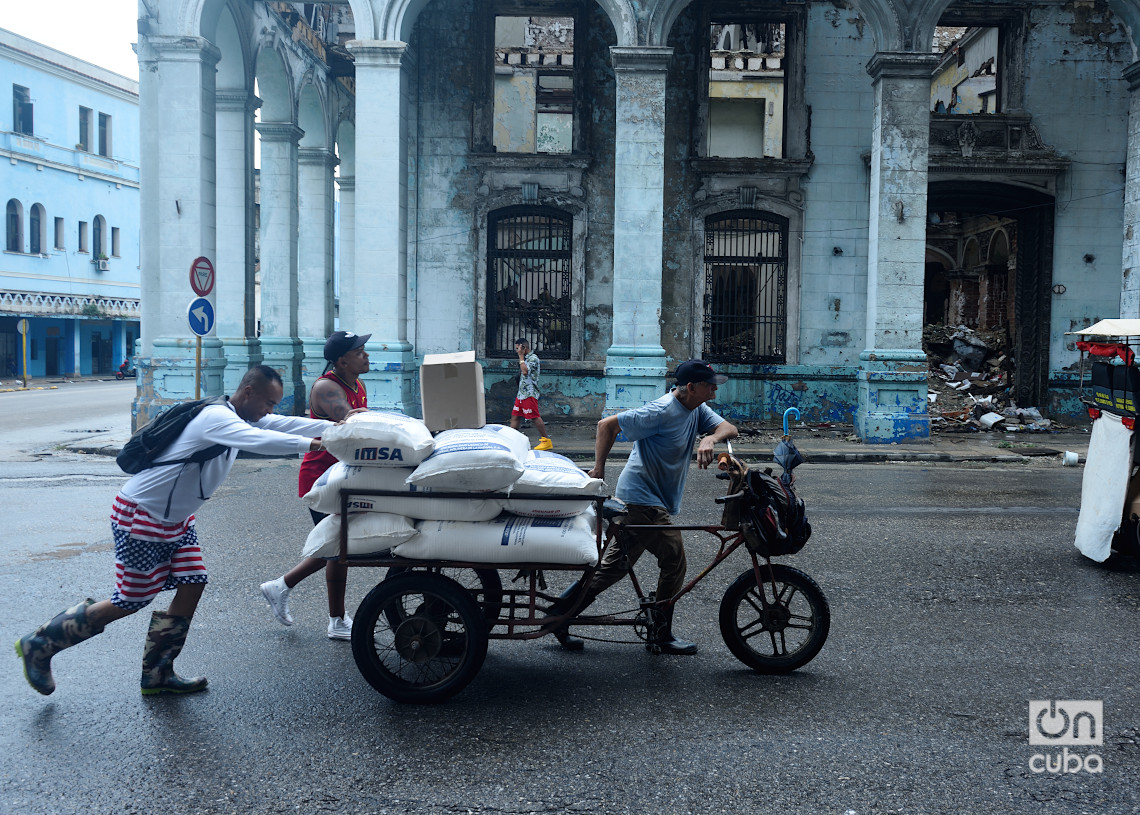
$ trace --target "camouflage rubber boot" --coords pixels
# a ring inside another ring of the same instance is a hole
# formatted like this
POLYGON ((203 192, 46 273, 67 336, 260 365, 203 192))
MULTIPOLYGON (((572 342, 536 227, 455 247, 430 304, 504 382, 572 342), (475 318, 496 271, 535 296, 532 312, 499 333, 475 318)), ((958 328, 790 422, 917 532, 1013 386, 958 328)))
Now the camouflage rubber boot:
POLYGON ((203 690, 207 687, 207 680, 204 676, 185 680, 174 671, 173 663, 181 651, 186 640, 191 618, 174 616, 157 611, 152 614, 143 657, 141 683, 141 692, 145 695, 172 693, 191 693, 203 690))
POLYGON ((101 633, 104 627, 91 625, 87 617, 87 609, 96 602, 90 598, 57 615, 53 619, 37 628, 34 632, 17 640, 15 644, 17 655, 23 660, 25 677, 31 686, 39 693, 49 696, 55 689, 55 684, 51 671, 51 659, 56 653, 101 633))

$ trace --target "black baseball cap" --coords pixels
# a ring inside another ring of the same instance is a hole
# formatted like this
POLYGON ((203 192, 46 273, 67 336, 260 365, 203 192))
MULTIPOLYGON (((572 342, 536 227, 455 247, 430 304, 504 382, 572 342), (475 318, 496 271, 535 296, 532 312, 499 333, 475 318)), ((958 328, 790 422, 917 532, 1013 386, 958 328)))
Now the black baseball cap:
POLYGON ((347 353, 365 344, 372 334, 359 335, 346 331, 337 331, 328 337, 324 347, 324 358, 330 362, 334 362, 347 353))
POLYGON ((680 364, 677 368, 675 375, 678 385, 683 386, 690 383, 710 383, 718 385, 723 384, 728 380, 727 375, 717 374, 709 363, 703 360, 693 359, 680 364))

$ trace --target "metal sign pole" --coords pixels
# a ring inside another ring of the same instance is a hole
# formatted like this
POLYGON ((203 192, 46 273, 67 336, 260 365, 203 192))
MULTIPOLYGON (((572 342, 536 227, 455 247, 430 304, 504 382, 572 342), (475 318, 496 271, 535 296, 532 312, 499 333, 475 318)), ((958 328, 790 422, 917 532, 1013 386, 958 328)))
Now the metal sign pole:
POLYGON ((201 364, 202 338, 199 334, 196 343, 196 357, 195 380, 195 399, 201 399, 201 391, 200 387, 201 377, 201 364))
POLYGON ((22 334, 23 363, 22 368, 23 389, 27 389, 28 377, 28 364, 27 341, 27 329, 22 334))

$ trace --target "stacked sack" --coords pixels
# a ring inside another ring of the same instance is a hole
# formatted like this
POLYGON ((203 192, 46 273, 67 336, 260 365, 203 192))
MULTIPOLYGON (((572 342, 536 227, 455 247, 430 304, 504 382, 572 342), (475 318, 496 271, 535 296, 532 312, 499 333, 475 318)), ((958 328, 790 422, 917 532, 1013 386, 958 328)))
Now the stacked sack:
POLYGON ((570 460, 555 453, 530 450, 526 436, 506 426, 489 425, 481 429, 444 431, 436 437, 436 450, 408 479, 413 484, 427 484, 442 490, 495 490, 509 493, 504 514, 492 520, 427 520, 416 523, 419 535, 394 549, 396 555, 417 559, 464 560, 483 563, 525 562, 593 565, 597 563, 596 520, 590 497, 603 493, 604 481, 589 478, 570 460), (582 495, 582 501, 541 501, 514 497, 529 495, 582 495))
POLYGON ((303 501, 316 511, 330 514, 310 534, 303 553, 310 557, 335 557, 339 552, 341 489, 365 489, 407 493, 403 496, 349 496, 349 555, 387 551, 401 557, 486 562, 531 562, 593 565, 597 562, 595 523, 590 497, 602 493, 605 483, 588 477, 571 460, 551 452, 531 451, 525 434, 501 425, 443 431, 433 439, 423 422, 397 413, 371 412, 352 415, 321 438, 326 449, 340 460, 318 479, 303 501), (529 495, 582 495, 583 501, 542 501, 518 497, 529 495), (508 501, 478 497, 488 492, 509 493, 508 501), (471 497, 432 497, 432 493, 462 493, 471 497))
MULTIPOLYGON (((336 557, 339 553, 341 523, 339 490, 344 487, 359 489, 404 489, 407 477, 434 450, 434 440, 422 421, 393 412, 371 411, 352 415, 322 435, 323 446, 340 461, 321 475, 303 501, 315 511, 329 514, 309 534, 302 553, 309 557, 336 557)), ((412 516, 405 512, 406 506, 383 499, 355 496, 350 507, 348 551, 350 555, 368 554, 387 550, 417 534, 412 516)), ((491 516, 500 511, 496 505, 491 516)))

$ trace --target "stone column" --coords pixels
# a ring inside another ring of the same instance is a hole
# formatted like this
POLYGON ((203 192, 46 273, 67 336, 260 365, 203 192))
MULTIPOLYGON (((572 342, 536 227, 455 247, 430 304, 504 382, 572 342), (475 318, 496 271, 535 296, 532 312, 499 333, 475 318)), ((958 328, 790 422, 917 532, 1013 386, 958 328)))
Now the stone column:
POLYGON ((263 123, 255 125, 261 138, 260 199, 260 246, 261 350, 264 363, 277 370, 283 378, 284 397, 276 412, 284 414, 299 413, 305 402, 304 383, 301 376, 302 351, 298 333, 298 269, 297 252, 298 230, 298 143, 303 131, 291 122, 263 123))
POLYGON ((223 382, 225 393, 233 395, 245 371, 262 360, 255 324, 255 221, 253 177, 254 113, 260 101, 243 89, 217 92, 217 257, 213 259, 216 276, 217 335, 222 344, 226 364, 223 382))
POLYGON ((356 90, 356 133, 369 147, 357 151, 355 165, 356 192, 355 245, 355 287, 352 293, 357 324, 346 327, 354 331, 373 335, 367 347, 373 368, 368 376, 370 406, 415 414, 413 379, 418 373, 415 357, 407 336, 407 140, 405 130, 405 78, 401 62, 407 46, 404 42, 351 40, 347 45, 355 60, 356 90))
MULTIPOLYGON (((339 319, 340 325, 356 332, 358 323, 357 310, 355 302, 356 291, 355 272, 355 176, 346 177, 342 175, 338 180, 339 196, 339 270, 339 319)), ((365 333, 370 333, 365 329, 360 329, 365 333)))
POLYGON ((1124 199, 1123 269, 1120 302, 1120 318, 1140 318, 1140 220, 1140 129, 1140 62, 1134 62, 1123 70, 1123 75, 1128 84, 1130 96, 1124 199))
POLYGON ((334 222, 333 175, 337 162, 333 152, 325 148, 301 147, 299 151, 298 331, 303 347, 302 374, 307 399, 307 392, 324 371, 323 346, 333 327, 333 234, 334 222))
MULTIPOLYGON (((140 67, 140 296, 145 305, 141 315, 140 388, 132 409, 135 427, 172 402, 194 397, 196 338, 189 328, 187 309, 194 295, 189 285, 189 268, 196 256, 216 257, 215 70, 221 52, 202 37, 139 36, 138 48, 140 67)), ((224 363, 220 342, 213 335, 203 338, 203 395, 221 394, 224 363)))
POLYGON ((926 360, 922 347, 925 259, 930 77, 938 57, 929 53, 877 53, 867 66, 874 87, 873 136, 871 159, 866 348, 860 355, 858 378, 859 401, 855 429, 864 442, 885 443, 929 438, 930 427, 927 407, 926 360))
POLYGON ((606 415, 642 405, 666 392, 666 361, 661 336, 665 97, 666 73, 672 47, 610 47, 616 82, 613 317, 613 339, 606 358, 606 415))

